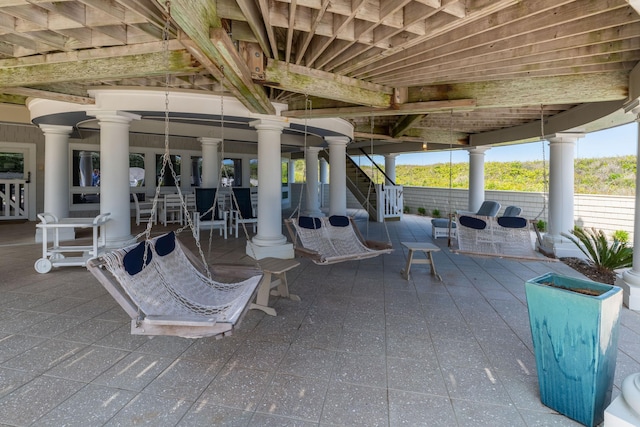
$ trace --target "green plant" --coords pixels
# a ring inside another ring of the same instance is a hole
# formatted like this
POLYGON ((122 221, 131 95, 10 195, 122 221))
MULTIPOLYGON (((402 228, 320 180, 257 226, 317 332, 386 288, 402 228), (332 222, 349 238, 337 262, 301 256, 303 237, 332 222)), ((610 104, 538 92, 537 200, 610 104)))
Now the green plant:
POLYGON ((547 227, 547 223, 543 220, 538 220, 535 225, 537 230, 541 231, 545 231, 547 227))
POLYGON ((614 239, 613 242, 609 242, 604 231, 593 228, 584 229, 576 226, 570 234, 563 233, 561 234, 571 240, 587 257, 599 271, 605 271, 609 272, 619 268, 629 267, 632 265, 633 249, 624 242, 614 239))
POLYGON ((410 207, 405 205, 404 207, 403 205, 403 213, 408 214, 410 213, 410 207))
POLYGON ((432 212, 432 217, 436 218, 440 218, 441 217, 441 213, 440 213, 439 209, 433 209, 432 212))
POLYGON ((426 209, 423 207, 419 207, 418 209, 418 213, 423 216, 426 215, 426 209))
POLYGON ((627 244, 629 243, 629 234, 627 231, 621 230, 617 230, 613 233, 613 237, 612 235, 614 241, 618 241, 627 244))

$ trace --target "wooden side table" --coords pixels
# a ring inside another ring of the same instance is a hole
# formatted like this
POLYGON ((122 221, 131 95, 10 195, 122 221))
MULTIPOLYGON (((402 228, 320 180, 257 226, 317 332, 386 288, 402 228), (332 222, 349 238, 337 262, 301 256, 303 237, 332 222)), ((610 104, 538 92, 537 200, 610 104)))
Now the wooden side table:
POLYGON ((401 270, 401 274, 404 279, 408 280, 410 276, 410 269, 412 264, 431 264, 431 274, 438 278, 441 282, 442 280, 441 276, 437 273, 434 261, 431 253, 440 251, 439 247, 431 243, 413 242, 401 242, 402 245, 407 248, 409 252, 405 268, 401 270), (414 253, 415 251, 423 252, 427 258, 424 259, 414 259, 414 253))
POLYGON ((275 309, 268 306, 269 300, 269 295, 285 297, 295 301, 301 301, 298 296, 289 293, 286 276, 286 272, 300 265, 299 262, 293 259, 282 259, 269 257, 257 260, 264 274, 259 286, 256 298, 256 302, 251 304, 250 309, 259 309, 270 315, 277 316, 275 309), (272 281, 272 275, 276 275, 276 280, 272 281))

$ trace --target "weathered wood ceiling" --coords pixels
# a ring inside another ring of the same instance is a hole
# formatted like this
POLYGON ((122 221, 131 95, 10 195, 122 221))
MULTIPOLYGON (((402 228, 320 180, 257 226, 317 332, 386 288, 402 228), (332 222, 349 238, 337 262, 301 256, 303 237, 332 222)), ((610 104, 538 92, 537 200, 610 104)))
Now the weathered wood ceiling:
POLYGON ((91 104, 87 89, 98 86, 162 86, 232 94, 253 112, 274 113, 271 101, 289 103, 289 117, 342 117, 354 123, 361 145, 373 138, 382 144, 394 144, 386 151, 414 150, 425 141, 430 149, 467 144, 471 135, 522 125, 586 104, 627 99, 629 71, 640 61, 640 16, 627 0, 235 0, 70 0, 66 1, 0 0, 0 102, 23 103, 28 96, 91 104))

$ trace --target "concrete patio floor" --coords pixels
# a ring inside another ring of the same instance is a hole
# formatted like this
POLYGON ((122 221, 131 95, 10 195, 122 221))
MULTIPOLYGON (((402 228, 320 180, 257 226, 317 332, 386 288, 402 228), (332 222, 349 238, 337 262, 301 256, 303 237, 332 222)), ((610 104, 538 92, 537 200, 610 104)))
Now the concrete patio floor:
MULTIPOLYGON (((433 255, 443 283, 430 276, 428 266, 413 266, 409 282, 399 276, 407 257, 400 241, 431 241, 429 220, 408 214, 402 221, 388 223, 386 228, 395 249, 393 255, 320 267, 304 259, 288 275, 291 292, 302 297, 300 302, 271 297, 270 304, 278 310, 277 318, 251 309, 235 335, 221 340, 131 336, 129 318, 91 274, 81 267, 57 268, 47 274, 36 273, 32 264, 41 256, 41 245, 34 243, 35 223, 0 224, 0 424, 10 426, 140 426, 404 426, 575 426, 580 425, 540 404, 523 282, 548 271, 581 277, 561 262, 524 261, 453 254, 446 249, 446 238, 434 242, 443 249, 433 255)), ((640 371, 640 314, 623 307, 614 393, 627 375, 640 371)), ((253 263, 245 254, 245 238, 224 240, 214 233, 210 261, 253 263)), ((385 228, 379 224, 361 223, 364 234, 387 241, 385 228)), ((208 233, 203 233, 203 246, 207 252, 208 233)), ((181 240, 192 247, 194 242, 187 235, 181 240)), ((155 226, 154 233, 166 228, 155 226)))

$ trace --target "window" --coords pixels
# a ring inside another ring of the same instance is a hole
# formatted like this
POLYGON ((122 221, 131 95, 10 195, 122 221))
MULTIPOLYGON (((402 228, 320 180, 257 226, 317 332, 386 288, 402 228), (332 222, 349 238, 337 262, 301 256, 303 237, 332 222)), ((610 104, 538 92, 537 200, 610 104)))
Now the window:
POLYGON ((171 186, 179 186, 181 178, 180 174, 181 172, 181 155, 170 155, 169 159, 175 173, 176 178, 175 180, 171 171, 169 163, 166 164, 163 177, 161 175, 163 163, 163 155, 157 154, 156 157, 156 169, 157 185, 166 187, 171 186))
POLYGON ((0 152, 0 179, 24 179, 24 153, 12 153, 0 152))

